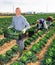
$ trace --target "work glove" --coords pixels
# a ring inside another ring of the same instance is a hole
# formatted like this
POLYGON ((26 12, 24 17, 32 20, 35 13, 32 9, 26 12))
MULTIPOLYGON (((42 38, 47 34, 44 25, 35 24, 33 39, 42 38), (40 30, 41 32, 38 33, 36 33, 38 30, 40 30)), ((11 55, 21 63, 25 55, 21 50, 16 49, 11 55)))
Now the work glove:
POLYGON ((10 27, 9 25, 8 30, 10 27))
POLYGON ((26 31, 26 29, 23 29, 22 31, 23 35, 26 31))
POLYGON ((13 28, 13 26, 9 26, 8 29, 11 28, 13 28))

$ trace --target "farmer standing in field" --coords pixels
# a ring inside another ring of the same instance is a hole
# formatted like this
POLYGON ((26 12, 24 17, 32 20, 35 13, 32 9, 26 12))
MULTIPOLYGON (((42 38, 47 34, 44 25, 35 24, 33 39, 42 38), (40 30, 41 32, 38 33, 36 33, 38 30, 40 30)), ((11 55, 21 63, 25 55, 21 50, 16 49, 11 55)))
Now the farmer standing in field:
MULTIPOLYGON (((12 24, 7 28, 13 28, 13 27, 18 31, 22 31, 23 34, 25 34, 26 30, 30 28, 30 25, 27 21, 25 17, 21 15, 21 9, 20 8, 16 8, 16 16, 13 17, 12 22, 12 24)), ((24 48, 23 35, 19 35, 19 37, 17 41, 17 43, 20 47, 20 51, 22 54, 22 51, 24 48)))
POLYGON ((48 18, 46 19, 48 23, 48 26, 50 26, 50 24, 53 20, 53 17, 52 16, 48 16, 50 17, 46 17, 48 18))

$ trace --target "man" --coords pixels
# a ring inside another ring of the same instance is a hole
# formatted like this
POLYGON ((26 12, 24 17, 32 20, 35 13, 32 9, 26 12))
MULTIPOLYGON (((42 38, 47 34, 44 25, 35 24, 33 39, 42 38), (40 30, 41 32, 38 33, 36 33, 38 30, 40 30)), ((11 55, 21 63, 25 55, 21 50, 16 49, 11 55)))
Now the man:
POLYGON ((46 17, 48 18, 46 19, 48 23, 49 27, 51 25, 49 24, 53 21, 53 17, 52 16, 48 16, 50 17, 46 17))
MULTIPOLYGON (((22 31, 23 33, 24 34, 26 30, 30 28, 30 26, 28 22, 27 21, 24 16, 21 15, 21 9, 20 8, 16 8, 16 16, 13 17, 12 22, 12 24, 7 28, 13 28, 13 27, 18 31, 22 31)), ((17 41, 17 43, 20 47, 20 51, 22 51, 24 48, 24 44, 23 40, 22 35, 20 35, 17 41)))
POLYGON ((46 22, 42 17, 39 21, 41 25, 41 29, 45 28, 46 30, 48 28, 46 22))

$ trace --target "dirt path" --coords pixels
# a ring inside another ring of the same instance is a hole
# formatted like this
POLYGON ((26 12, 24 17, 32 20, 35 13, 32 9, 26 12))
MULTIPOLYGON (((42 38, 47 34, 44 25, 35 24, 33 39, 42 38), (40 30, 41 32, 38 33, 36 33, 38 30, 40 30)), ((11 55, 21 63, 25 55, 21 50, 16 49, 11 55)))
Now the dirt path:
POLYGON ((2 54, 6 53, 6 51, 12 48, 16 43, 16 41, 14 40, 10 41, 9 43, 5 43, 1 48, 0 46, 0 54, 2 54))
POLYGON ((0 39, 3 39, 5 37, 2 35, 0 35, 0 39))

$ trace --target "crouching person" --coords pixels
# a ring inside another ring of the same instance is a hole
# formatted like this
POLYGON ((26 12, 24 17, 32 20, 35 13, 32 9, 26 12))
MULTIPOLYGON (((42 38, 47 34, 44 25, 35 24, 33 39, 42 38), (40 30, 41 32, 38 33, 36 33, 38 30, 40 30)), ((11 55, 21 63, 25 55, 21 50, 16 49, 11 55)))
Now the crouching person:
POLYGON ((41 25, 41 30, 44 29, 48 29, 48 27, 46 23, 46 19, 45 21, 42 17, 40 20, 39 18, 39 21, 41 25))

